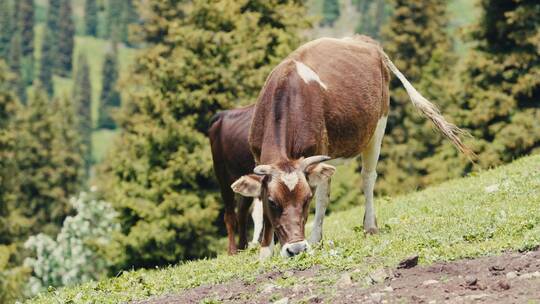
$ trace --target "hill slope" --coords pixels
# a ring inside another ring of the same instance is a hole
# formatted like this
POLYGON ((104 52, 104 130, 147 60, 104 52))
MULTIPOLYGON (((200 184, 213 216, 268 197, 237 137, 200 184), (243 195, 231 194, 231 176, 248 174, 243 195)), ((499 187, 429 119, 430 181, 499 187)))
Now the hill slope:
MULTIPOLYGON (((415 254, 420 255, 420 264, 497 254, 509 250, 530 250, 540 245, 540 154, 518 160, 511 164, 473 176, 455 180, 418 192, 393 198, 379 198, 376 202, 380 234, 376 236, 365 236, 360 228, 363 212, 361 207, 342 212, 337 212, 326 218, 324 244, 314 249, 313 254, 304 254, 288 261, 277 257, 265 263, 258 263, 255 250, 242 253, 234 257, 222 256, 215 259, 190 262, 166 269, 126 272, 115 278, 50 292, 33 299, 29 303, 55 303, 60 302, 111 303, 148 298, 152 296, 175 293, 204 284, 213 284, 235 279, 248 283, 261 283, 261 278, 272 278, 271 272, 306 269, 325 273, 316 276, 318 293, 330 293, 344 270, 353 270, 351 277, 353 282, 365 282, 366 276, 381 267, 394 267, 402 258, 415 254)), ((295 276, 289 277, 272 281, 287 286, 295 285, 295 276)), ((264 288, 264 283, 256 286, 264 288)))

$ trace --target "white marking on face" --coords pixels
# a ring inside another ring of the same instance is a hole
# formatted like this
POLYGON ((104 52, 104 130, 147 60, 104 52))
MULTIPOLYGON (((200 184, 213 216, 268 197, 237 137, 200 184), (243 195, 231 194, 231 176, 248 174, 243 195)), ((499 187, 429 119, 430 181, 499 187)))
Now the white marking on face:
POLYGON ((291 191, 295 188, 299 181, 298 175, 297 172, 291 172, 293 173, 289 173, 281 175, 281 179, 282 181, 289 189, 291 191))
POLYGON ((323 83, 317 73, 314 71, 309 67, 303 63, 302 62, 294 61, 296 65, 297 71, 299 75, 304 81, 305 83, 309 83, 311 81, 316 81, 320 86, 326 90, 327 90, 327 86, 323 83))

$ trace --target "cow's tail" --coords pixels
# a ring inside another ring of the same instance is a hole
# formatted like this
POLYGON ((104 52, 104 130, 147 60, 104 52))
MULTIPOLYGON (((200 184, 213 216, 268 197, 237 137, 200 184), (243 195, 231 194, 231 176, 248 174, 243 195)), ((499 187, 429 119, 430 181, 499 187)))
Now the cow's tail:
POLYGON ((459 135, 468 135, 468 133, 455 125, 446 121, 436 105, 435 105, 429 101, 418 92, 398 69, 383 50, 379 48, 384 62, 391 72, 397 76, 405 88, 414 106, 430 119, 441 133, 452 142, 457 149, 471 158, 475 157, 474 152, 461 141, 459 135))

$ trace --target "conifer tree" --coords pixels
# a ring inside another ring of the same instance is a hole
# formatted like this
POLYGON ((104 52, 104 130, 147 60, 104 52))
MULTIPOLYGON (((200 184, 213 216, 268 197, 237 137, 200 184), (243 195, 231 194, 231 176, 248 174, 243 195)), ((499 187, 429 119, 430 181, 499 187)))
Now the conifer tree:
POLYGON ((57 49, 55 45, 53 40, 55 36, 51 29, 45 27, 41 48, 41 55, 40 62, 39 79, 40 83, 49 96, 52 96, 54 92, 53 79, 53 73, 55 60, 54 56, 55 56, 54 50, 57 49))
MULTIPOLYGON (((385 38, 384 48, 398 67, 423 95, 443 109, 446 117, 452 121, 452 111, 446 111, 448 105, 451 101, 449 80, 452 76, 449 68, 455 60, 451 55, 451 41, 446 31, 448 20, 446 13, 447 1, 442 0, 430 1, 417 1, 393 0, 394 12, 384 32, 385 38)), ((447 150, 450 146, 442 143, 441 136, 434 132, 430 122, 422 118, 413 107, 407 94, 397 78, 393 77, 391 83, 391 108, 381 154, 381 161, 378 166, 381 177, 378 188, 381 193, 392 193, 408 191, 434 181, 434 177, 430 175, 432 168, 428 169, 424 159, 431 156, 442 146, 447 150)), ((446 176, 460 174, 454 170, 449 171, 446 176)))
POLYGON ((15 78, 14 83, 15 89, 19 99, 24 101, 26 98, 26 88, 22 73, 22 60, 21 56, 22 52, 21 45, 22 47, 21 40, 21 36, 18 31, 12 38, 10 49, 9 60, 9 64, 11 69, 14 74, 15 78))
POLYGON ((15 117, 18 107, 18 102, 16 97, 11 90, 14 77, 3 60, 0 60, 0 244, 5 245, 9 245, 13 240, 13 234, 10 228, 9 218, 10 210, 12 203, 16 201, 15 192, 16 185, 13 178, 17 171, 16 162, 14 161, 16 136, 15 127, 15 117))
POLYGON ((83 156, 85 164, 86 172, 88 174, 92 160, 91 154, 92 150, 92 143, 91 139, 92 131, 92 123, 91 106, 92 98, 91 94, 92 90, 91 88, 90 73, 88 63, 85 54, 81 53, 78 58, 73 93, 73 98, 78 119, 78 130, 81 135, 84 151, 83 156))
POLYGON ((59 11, 58 30, 59 31, 57 45, 58 43, 58 60, 56 70, 60 76, 67 77, 71 74, 73 57, 75 29, 72 12, 71 0, 63 0, 59 11))
POLYGON ((94 36, 97 37, 98 19, 98 8, 96 0, 85 0, 85 31, 86 35, 94 36))
POLYGON ((100 98, 100 102, 98 122, 98 127, 103 128, 112 129, 116 128, 116 124, 111 115, 111 111, 117 109, 120 105, 120 94, 116 88, 116 84, 118 79, 118 65, 116 48, 114 47, 112 51, 107 52, 102 70, 102 88, 100 98))
POLYGON ((462 77, 462 86, 456 99, 463 111, 460 112, 460 123, 468 127, 474 136, 474 142, 479 166, 486 168, 508 162, 523 155, 540 152, 540 69, 540 2, 532 0, 517 0, 505 1, 481 0, 482 15, 472 32, 470 38, 478 43, 467 59, 467 68, 462 77))
POLYGON ((27 234, 35 234, 41 232, 54 236, 58 231, 65 217, 71 210, 68 201, 70 196, 75 194, 80 188, 81 183, 80 179, 82 167, 74 156, 67 160, 68 151, 76 148, 78 144, 74 138, 77 134, 65 136, 66 130, 74 128, 65 124, 70 120, 67 110, 60 111, 55 102, 49 102, 46 94, 40 87, 35 87, 29 98, 28 104, 22 112, 18 121, 17 162, 19 174, 19 191, 16 196, 22 213, 30 223, 27 234))
POLYGON ((209 120, 218 110, 253 102, 272 68, 300 44, 300 31, 311 26, 306 20, 304 1, 196 1, 185 5, 179 1, 166 1, 150 0, 142 12, 145 23, 139 31, 149 47, 135 63, 135 71, 129 79, 130 86, 125 92, 129 98, 123 101, 120 119, 122 130, 117 142, 100 171, 101 188, 107 200, 111 201, 119 212, 124 234, 117 240, 117 250, 111 250, 119 268, 164 265, 182 260, 212 255, 215 251, 214 242, 217 236, 216 222, 219 210, 213 176, 210 151, 206 136, 209 120))
POLYGON ((124 4, 125 1, 121 1, 107 0, 106 17, 106 31, 108 35, 108 38, 110 38, 114 41, 122 41, 121 36, 121 27, 124 4))
POLYGON ((18 23, 18 30, 21 36, 22 57, 32 57, 34 52, 34 0, 18 0, 19 4, 18 23))
POLYGON ((12 22, 12 9, 10 1, 0 1, 0 59, 8 60, 9 53, 12 37, 14 30, 12 22))
MULTIPOLYGON (((61 5, 63 0, 49 0, 46 23, 45 32, 49 32, 43 36, 48 39, 43 39, 42 46, 43 49, 47 43, 48 52, 50 52, 49 60, 53 60, 46 63, 51 65, 51 76, 53 72, 54 73, 59 65, 59 44, 58 46, 60 32, 59 27, 60 18, 59 17, 61 5)), ((41 62, 43 64, 43 54, 41 62)), ((44 85, 46 83, 41 80, 44 85)), ((47 89, 48 93, 49 91, 48 87, 47 89)))
POLYGON ((340 14, 340 5, 339 0, 323 0, 323 7, 322 11, 323 15, 323 20, 321 21, 321 25, 326 26, 333 26, 334 22, 339 18, 340 14))

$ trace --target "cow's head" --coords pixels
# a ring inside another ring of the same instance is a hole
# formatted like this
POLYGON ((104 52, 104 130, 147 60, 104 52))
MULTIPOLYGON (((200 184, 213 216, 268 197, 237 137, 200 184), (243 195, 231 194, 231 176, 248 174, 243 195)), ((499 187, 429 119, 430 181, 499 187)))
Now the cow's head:
POLYGON ((336 168, 321 162, 331 159, 327 156, 313 156, 308 158, 265 165, 259 165, 254 170, 254 174, 246 175, 237 180, 231 187, 235 192, 248 197, 261 197, 265 215, 271 222, 282 246, 281 255, 285 257, 290 257, 306 250, 309 246, 305 239, 304 229, 314 188, 320 183, 324 182, 334 174, 336 168))

